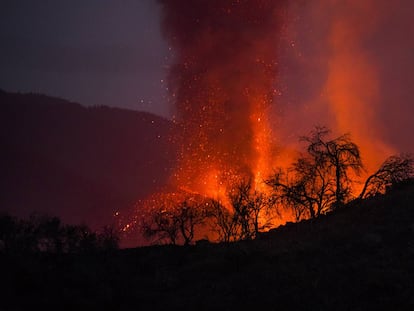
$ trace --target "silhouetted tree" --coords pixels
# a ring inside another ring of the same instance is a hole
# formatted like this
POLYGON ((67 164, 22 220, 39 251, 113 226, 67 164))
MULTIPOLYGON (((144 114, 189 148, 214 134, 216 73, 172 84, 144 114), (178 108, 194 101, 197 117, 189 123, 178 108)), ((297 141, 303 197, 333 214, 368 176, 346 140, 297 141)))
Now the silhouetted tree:
POLYGON ((255 238, 258 234, 260 230, 264 229, 269 224, 261 225, 260 222, 260 217, 268 206, 268 201, 264 194, 257 191, 252 188, 252 180, 243 180, 232 189, 229 191, 228 195, 234 216, 234 221, 238 224, 239 230, 239 239, 242 240, 255 238))
POLYGON ((218 233, 220 241, 228 242, 232 241, 252 239, 256 237, 263 230, 271 226, 270 217, 260 217, 263 216, 269 216, 269 198, 262 193, 253 189, 251 179, 244 180, 234 185, 232 189, 228 192, 229 206, 226 206, 218 200, 211 200, 210 216, 213 221, 213 230, 218 233))
POLYGON ((118 247, 119 235, 115 230, 104 229, 104 231, 98 234, 92 231, 85 225, 62 225, 60 218, 37 214, 33 214, 27 219, 23 220, 19 220, 7 214, 0 215, 0 250, 10 253, 34 253, 38 252, 57 253, 64 253, 87 252, 114 249, 118 247))
POLYGON ((12 247, 17 243, 18 233, 20 231, 19 226, 17 219, 3 212, 0 216, 0 251, 7 252, 9 252, 12 247))
POLYGON ((301 158, 296 161, 290 170, 284 171, 280 169, 266 182, 273 188, 274 192, 273 197, 276 204, 292 209, 296 221, 306 218, 315 218, 328 211, 335 201, 335 197, 334 180, 328 176, 326 171, 313 164, 307 159, 301 158))
POLYGON ((215 199, 211 199, 209 203, 209 216, 212 221, 212 230, 217 233, 219 241, 223 242, 227 242, 236 241, 238 238, 238 230, 239 232, 238 224, 235 218, 235 214, 230 211, 220 200, 215 199))
POLYGON ((113 226, 108 225, 103 227, 102 232, 98 233, 98 238, 99 248, 106 250, 114 250, 119 248, 120 236, 120 232, 113 226))
POLYGON ((86 229, 82 226, 68 225, 66 225, 64 229, 65 231, 65 239, 64 246, 65 244, 65 249, 64 251, 68 253, 73 253, 80 252, 81 248, 81 243, 83 234, 82 231, 86 229))
POLYGON ((173 244, 173 245, 177 244, 178 230, 179 232, 178 224, 176 223, 172 213, 164 209, 155 209, 151 211, 150 217, 142 221, 141 228, 145 238, 157 238, 156 242, 161 241, 168 241, 167 243, 173 244))
POLYGON ((61 223, 60 219, 56 217, 51 217, 43 215, 32 215, 32 216, 26 226, 33 226, 33 235, 36 241, 35 247, 37 251, 48 252, 56 252, 58 253, 63 251, 64 235, 65 235, 64 228, 61 223))
POLYGON ((330 134, 330 130, 325 127, 320 127, 316 126, 309 136, 302 137, 301 140, 308 143, 307 150, 308 155, 321 167, 328 171, 332 172, 335 180, 335 207, 341 207, 345 201, 350 192, 350 182, 349 171, 359 175, 363 167, 359 149, 355 143, 351 141, 349 133, 330 140, 326 138, 330 134))
POLYGON ((368 177, 364 184, 364 186, 358 198, 362 199, 373 196, 380 193, 384 193, 388 188, 411 178, 414 176, 414 160, 412 156, 408 154, 392 155, 384 161, 376 172, 368 177))
POLYGON ((78 226, 79 227, 78 231, 79 235, 78 237, 79 241, 79 245, 78 252, 87 253, 94 252, 98 250, 99 250, 99 246, 97 233, 90 230, 86 225, 83 224, 78 226))
POLYGON ((142 221, 141 225, 141 229, 145 237, 152 239, 155 238, 155 242, 164 242, 174 244, 178 244, 181 240, 184 245, 188 245, 192 243, 195 235, 196 228, 203 225, 208 217, 206 207, 206 203, 202 198, 189 195, 177 200, 177 197, 169 198, 162 197, 157 200, 153 204, 149 209, 148 214, 142 221))
POLYGON ((307 143, 306 152, 300 155, 290 168, 286 170, 280 168, 267 180, 267 184, 273 188, 275 201, 292 209, 297 221, 304 217, 309 218, 317 217, 328 211, 343 205, 345 201, 350 195, 350 190, 351 180, 348 173, 353 172, 358 175, 363 167, 358 148, 356 144, 351 141, 349 135, 343 135, 333 139, 326 139, 330 131, 324 127, 316 127, 309 136, 302 137, 301 141, 307 143))
POLYGON ((179 227, 179 231, 184 241, 184 245, 189 245, 193 241, 196 227, 197 226, 204 224, 207 216, 204 202, 197 202, 186 199, 180 203, 176 212, 175 217, 179 227))

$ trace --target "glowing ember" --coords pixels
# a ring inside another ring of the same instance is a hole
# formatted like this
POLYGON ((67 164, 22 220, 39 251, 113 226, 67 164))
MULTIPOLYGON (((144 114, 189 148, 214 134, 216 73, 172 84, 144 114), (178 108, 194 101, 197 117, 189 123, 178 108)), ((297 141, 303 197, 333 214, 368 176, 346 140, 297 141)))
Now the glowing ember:
MULTIPOLYGON (((334 135, 351 132, 356 144, 362 149, 362 160, 367 164, 368 174, 394 151, 379 138, 381 131, 375 116, 375 104, 379 95, 379 86, 375 64, 371 62, 364 45, 378 18, 374 1, 316 1, 303 7, 312 8, 309 14, 316 20, 323 20, 327 26, 321 37, 324 63, 313 64, 308 68, 319 67, 325 68, 326 79, 320 82, 320 90, 316 99, 304 105, 306 109, 298 113, 298 107, 293 107, 295 120, 278 133, 272 133, 270 117, 275 111, 275 99, 283 94, 276 86, 278 69, 278 52, 286 53, 286 45, 302 66, 306 61, 292 31, 285 23, 288 9, 299 9, 294 5, 286 6, 285 1, 267 0, 242 0, 238 1, 206 0, 193 1, 161 0, 163 17, 164 33, 174 54, 169 76, 170 100, 175 110, 174 122, 176 126, 170 138, 171 143, 179 145, 178 164, 171 177, 169 190, 154 194, 156 200, 148 199, 142 206, 142 214, 154 204, 163 206, 166 201, 179 203, 177 192, 218 199, 225 205, 229 203, 228 195, 240 180, 252 180, 255 191, 266 193, 270 190, 263 182, 272 172, 275 167, 288 167, 297 155, 297 136, 291 133, 305 125, 308 130, 321 121, 314 116, 322 116, 323 123, 333 130, 334 135)), ((281 211, 280 224, 294 218, 291 211, 281 211)))
POLYGON ((281 21, 280 1, 219 1, 163 1, 164 23, 165 33, 175 53, 175 62, 170 71, 170 88, 176 109, 176 118, 179 129, 175 134, 182 142, 179 165, 174 174, 172 181, 177 187, 214 197, 224 195, 231 184, 233 176, 244 176, 255 181, 257 187, 261 187, 262 180, 270 170, 271 134, 268 118, 268 110, 273 101, 277 64, 276 60, 278 37, 281 21))
MULTIPOLYGON (((269 123, 269 111, 274 99, 277 68, 277 50, 283 18, 282 1, 266 0, 223 1, 219 0, 184 1, 166 0, 161 2, 162 6, 164 33, 174 54, 174 60, 169 72, 168 89, 171 95, 170 99, 175 109, 174 121, 176 128, 171 137, 171 143, 179 145, 178 164, 170 180, 170 190, 154 194, 160 200, 166 197, 175 198, 174 193, 185 192, 218 199, 224 204, 229 204, 228 194, 235 185, 242 180, 252 180, 256 191, 265 191, 263 179, 267 178, 272 168, 272 135, 269 123)), ((140 213, 144 213, 153 200, 149 199, 141 204, 140 213)))

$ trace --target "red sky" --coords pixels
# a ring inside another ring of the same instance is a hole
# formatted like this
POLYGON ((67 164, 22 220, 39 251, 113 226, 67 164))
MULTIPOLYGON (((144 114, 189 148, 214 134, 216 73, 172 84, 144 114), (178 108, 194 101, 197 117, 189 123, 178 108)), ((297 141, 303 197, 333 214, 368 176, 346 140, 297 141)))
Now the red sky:
POLYGON ((391 150, 396 151, 414 152, 414 145, 411 137, 414 130, 414 107, 412 95, 414 84, 414 60, 412 56, 414 49, 414 2, 407 0, 390 1, 386 0, 320 0, 318 1, 301 1, 291 4, 291 22, 288 26, 288 35, 282 48, 285 53, 281 60, 280 89, 279 106, 275 108, 275 115, 278 119, 277 127, 284 133, 282 139, 291 140, 290 136, 300 135, 308 130, 310 124, 326 124, 341 132, 351 132, 358 140, 364 140, 371 153, 386 153, 391 150))
MULTIPOLYGON (((315 123, 331 125, 341 112, 345 115, 355 110, 355 118, 348 115, 349 123, 337 121, 339 131, 350 131, 367 139, 374 136, 391 149, 414 152, 411 135, 414 131, 412 93, 414 82, 414 61, 412 55, 414 48, 414 2, 410 0, 330 0, 302 1, 288 1, 290 19, 287 24, 287 34, 281 46, 284 56, 279 59, 279 80, 276 86, 280 91, 273 106, 272 124, 281 134, 280 140, 289 140, 308 131, 315 123), (349 92, 346 87, 334 91, 350 94, 343 105, 328 103, 334 97, 332 89, 338 81, 341 65, 348 70, 348 83, 352 82, 349 92), (336 46, 332 42, 335 26, 338 32, 338 21, 343 27, 359 34, 349 44, 339 37, 336 46), (375 89, 374 94, 361 95, 368 88, 375 89), (343 51, 351 47, 347 54, 340 55, 339 51, 343 51), (372 85, 363 84, 370 79, 372 85)), ((0 12, 0 39, 2 43, 0 51, 0 88, 9 91, 33 91, 61 97, 88 105, 97 105, 101 104, 149 111, 165 116, 171 116, 171 106, 166 97, 166 76, 173 54, 160 32, 160 7, 156 0, 128 1, 109 0, 105 1, 35 1, 5 1, 0 12)))

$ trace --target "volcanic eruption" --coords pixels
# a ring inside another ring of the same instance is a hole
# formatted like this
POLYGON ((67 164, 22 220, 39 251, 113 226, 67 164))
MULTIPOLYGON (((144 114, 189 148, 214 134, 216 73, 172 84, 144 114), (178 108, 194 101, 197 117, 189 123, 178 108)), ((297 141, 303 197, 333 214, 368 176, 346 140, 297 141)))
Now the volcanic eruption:
POLYGON ((258 188, 270 166, 272 137, 269 121, 269 110, 274 103, 274 95, 276 91, 277 51, 280 33, 283 29, 283 1, 265 0, 243 0, 239 1, 204 0, 200 1, 162 1, 163 23, 164 33, 174 53, 174 61, 169 72, 170 90, 175 110, 175 121, 178 129, 173 135, 173 141, 180 142, 179 164, 172 177, 172 183, 180 188, 210 196, 215 196, 226 191, 227 185, 234 176, 242 176, 253 179, 258 188))
MULTIPOLYGON (((171 175, 168 189, 164 189, 149 198, 138 213, 144 213, 145 209, 163 206, 162 200, 182 200, 183 193, 225 200, 232 188, 241 180, 251 180, 254 189, 263 192, 269 191, 264 182, 276 167, 288 167, 296 154, 298 137, 318 124, 326 125, 339 135, 349 132, 361 150, 366 169, 361 175, 369 173, 395 150, 382 137, 383 132, 376 114, 382 92, 378 61, 373 58, 369 46, 371 38, 378 30, 381 18, 385 14, 384 5, 375 5, 374 1, 342 0, 325 0, 310 2, 296 2, 269 0, 202 0, 196 1, 160 0, 163 33, 170 46, 171 58, 168 73, 169 100, 174 112, 173 121, 175 125, 169 140, 178 147, 177 164, 171 175)), ((288 215, 282 215, 281 223, 290 220, 288 215)))

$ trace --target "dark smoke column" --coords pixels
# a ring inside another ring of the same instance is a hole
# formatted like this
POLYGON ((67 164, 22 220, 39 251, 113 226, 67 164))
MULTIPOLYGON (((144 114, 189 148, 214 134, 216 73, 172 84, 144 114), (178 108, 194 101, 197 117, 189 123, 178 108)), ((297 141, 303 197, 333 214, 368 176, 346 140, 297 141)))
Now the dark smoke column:
POLYGON ((276 56, 278 40, 282 23, 282 1, 272 0, 246 0, 242 1, 210 0, 161 0, 163 16, 163 31, 176 57, 169 73, 169 86, 180 130, 175 135, 182 144, 179 165, 174 176, 174 181, 178 186, 199 192, 208 191, 207 188, 226 183, 230 175, 244 175, 257 177, 265 167, 269 156, 270 132, 267 117, 267 111, 273 99, 277 65, 276 56))

